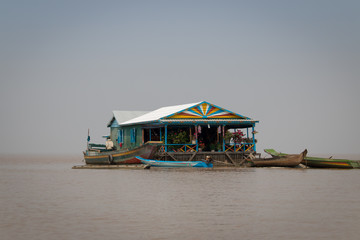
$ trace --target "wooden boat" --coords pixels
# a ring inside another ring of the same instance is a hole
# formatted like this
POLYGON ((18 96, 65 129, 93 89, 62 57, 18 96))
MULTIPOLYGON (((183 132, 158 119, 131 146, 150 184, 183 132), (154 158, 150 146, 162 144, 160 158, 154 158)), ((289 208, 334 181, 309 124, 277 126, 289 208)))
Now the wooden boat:
POLYGON ((250 159, 250 160, 255 167, 294 167, 299 165, 303 160, 307 153, 307 152, 306 148, 302 153, 298 154, 289 155, 283 156, 273 156, 272 158, 266 159, 254 159, 256 158, 250 159))
POLYGON ((212 168, 213 166, 213 164, 202 161, 165 161, 149 159, 146 159, 139 156, 135 157, 142 162, 145 165, 149 167, 168 167, 187 168, 212 168))
MULTIPOLYGON (((327 158, 313 157, 305 157, 303 161, 301 163, 305 165, 306 166, 314 168, 340 168, 345 169, 360 168, 360 161, 358 160, 338 159, 327 158)), ((266 152, 273 156, 287 156, 287 154, 278 152, 273 149, 265 149, 265 153, 266 152)))
POLYGON ((83 152, 86 164, 106 165, 113 164, 141 164, 140 160, 135 157, 140 156, 146 158, 152 158, 158 150, 158 142, 149 142, 139 147, 135 148, 131 150, 118 150, 110 151, 102 149, 96 148, 91 148, 83 152))

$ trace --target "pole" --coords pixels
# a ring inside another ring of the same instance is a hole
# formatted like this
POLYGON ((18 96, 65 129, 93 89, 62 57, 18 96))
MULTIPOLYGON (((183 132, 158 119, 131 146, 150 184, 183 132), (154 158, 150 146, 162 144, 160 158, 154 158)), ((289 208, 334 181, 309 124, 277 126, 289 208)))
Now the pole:
POLYGON ((256 153, 255 137, 255 134, 254 123, 252 126, 252 132, 253 144, 253 148, 256 153))
POLYGON ((192 129, 190 125, 189 130, 190 137, 189 135, 190 139, 190 143, 192 143, 192 139, 193 141, 192 136, 192 129))
POLYGON ((165 151, 166 153, 168 149, 167 142, 167 132, 168 134, 167 129, 167 125, 165 125, 165 151))
POLYGON ((198 126, 199 125, 195 124, 195 132, 196 146, 196 151, 197 153, 199 148, 198 141, 198 126))
POLYGON ((159 130, 160 128, 160 141, 162 141, 162 128, 160 126, 159 130))
POLYGON ((223 152, 225 152, 225 125, 223 125, 222 128, 223 143, 223 152))
POLYGON ((88 131, 87 144, 87 150, 89 150, 89 146, 90 136, 89 129, 88 127, 88 131))

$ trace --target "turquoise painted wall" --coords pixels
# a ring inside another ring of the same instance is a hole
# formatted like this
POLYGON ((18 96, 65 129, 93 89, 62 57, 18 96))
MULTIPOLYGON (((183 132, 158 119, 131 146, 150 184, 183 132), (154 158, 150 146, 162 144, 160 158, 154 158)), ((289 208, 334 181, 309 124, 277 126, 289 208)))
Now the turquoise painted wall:
POLYGON ((111 139, 116 147, 118 149, 122 150, 129 149, 129 150, 140 146, 142 143, 142 128, 139 124, 138 126, 133 126, 125 127, 119 128, 121 127, 111 127, 110 131, 110 135, 111 139), (123 129, 123 143, 121 149, 118 140, 118 131, 119 129, 123 129), (134 128, 136 129, 136 136, 135 140, 136 140, 133 144, 131 141, 131 129, 135 129, 134 128))
POLYGON ((119 127, 111 127, 110 130, 110 137, 113 142, 115 147, 118 149, 119 149, 119 143, 117 142, 118 138, 118 131, 119 127))

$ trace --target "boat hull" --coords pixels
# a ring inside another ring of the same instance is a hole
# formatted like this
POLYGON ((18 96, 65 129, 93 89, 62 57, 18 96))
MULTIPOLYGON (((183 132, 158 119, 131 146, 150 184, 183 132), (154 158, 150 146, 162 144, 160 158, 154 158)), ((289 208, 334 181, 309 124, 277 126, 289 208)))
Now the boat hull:
POLYGON ((94 152, 84 152, 84 157, 86 164, 104 165, 115 164, 141 164, 140 160, 135 157, 140 156, 146 158, 152 158, 158 150, 158 146, 155 144, 145 144, 142 146, 131 150, 125 151, 116 151, 94 152))
POLYGON ((273 158, 267 159, 254 159, 252 160, 253 166, 258 167, 295 167, 299 165, 303 160, 307 153, 307 150, 305 150, 300 154, 281 156, 274 156, 273 158))
POLYGON ((308 157, 303 160, 302 163, 303 164, 309 167, 316 168, 341 168, 345 169, 360 168, 359 163, 358 164, 354 164, 359 161, 355 161, 342 159, 332 159, 320 158, 308 157))
POLYGON ((145 159, 141 157, 137 157, 137 159, 138 159, 144 164, 151 167, 158 167, 177 168, 212 168, 213 166, 213 164, 200 161, 164 161, 148 159, 145 159))
MULTIPOLYGON (((310 157, 306 156, 302 162, 300 163, 308 167, 315 168, 334 168, 345 169, 360 168, 360 161, 358 160, 338 159, 324 158, 314 157, 310 157)), ((266 152, 273 156, 286 156, 288 155, 284 153, 280 153, 272 149, 266 149, 265 152, 266 152)))
POLYGON ((106 154, 100 155, 94 155, 96 156, 86 155, 88 154, 84 152, 84 159, 86 164, 95 165, 107 165, 111 164, 110 157, 110 155, 104 155, 106 154))

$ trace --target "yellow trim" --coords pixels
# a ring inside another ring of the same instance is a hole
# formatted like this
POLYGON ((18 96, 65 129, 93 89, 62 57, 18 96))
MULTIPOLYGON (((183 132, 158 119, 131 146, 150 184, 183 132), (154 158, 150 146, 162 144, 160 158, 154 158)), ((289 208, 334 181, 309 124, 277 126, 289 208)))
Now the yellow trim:
POLYGON ((163 144, 163 141, 148 141, 144 144, 163 144))
POLYGON ((197 107, 190 109, 201 115, 203 115, 199 110, 197 107))
POLYGON ((183 148, 185 147, 185 145, 183 146, 176 150, 178 151, 175 152, 183 151, 181 152, 185 152, 185 150, 183 148))
POLYGON ((215 107, 207 113, 209 114, 207 115, 210 115, 215 112, 219 110, 221 110, 215 107))
POLYGON ((177 118, 191 119, 193 118, 198 119, 202 118, 202 116, 198 116, 192 115, 193 116, 183 115, 181 113, 176 115, 175 115, 169 118, 172 119, 170 118, 179 119, 177 118))
POLYGON ((251 149, 253 149, 254 144, 252 145, 250 145, 245 151, 245 152, 251 149))
POLYGON ((201 107, 202 107, 203 113, 202 115, 205 115, 206 111, 208 105, 204 103, 203 103, 201 107))
POLYGON ((192 147, 188 145, 186 145, 189 149, 189 150, 186 151, 190 151, 191 148, 191 150, 196 151, 196 145, 193 147, 192 147))
POLYGON ((102 158, 106 157, 109 158, 109 155, 103 155, 99 156, 85 156, 85 158, 92 159, 102 158))
POLYGON ((241 144, 239 148, 236 149, 236 153, 237 152, 242 149, 242 147, 245 145, 241 144))
POLYGON ((329 164, 338 165, 349 166, 351 165, 347 163, 333 162, 320 162, 323 164, 329 164))
POLYGON ((226 147, 225 152, 227 152, 229 150, 233 152, 233 146, 227 147, 225 144, 225 149, 226 147))
POLYGON ((138 149, 134 150, 133 150, 122 153, 116 154, 111 155, 114 157, 116 157, 126 155, 128 155, 136 152, 140 150, 138 149))

